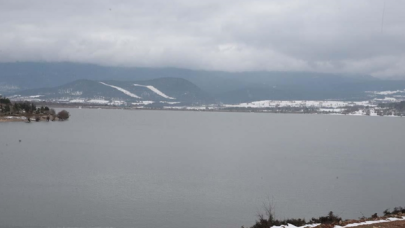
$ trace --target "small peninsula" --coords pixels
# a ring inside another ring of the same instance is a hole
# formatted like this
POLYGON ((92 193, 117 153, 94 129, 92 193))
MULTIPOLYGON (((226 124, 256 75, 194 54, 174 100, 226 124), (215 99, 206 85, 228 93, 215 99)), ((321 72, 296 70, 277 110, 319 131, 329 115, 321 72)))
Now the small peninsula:
POLYGON ((25 122, 29 123, 33 121, 37 122, 44 121, 64 121, 69 119, 70 115, 68 111, 64 110, 57 113, 55 110, 50 108, 46 106, 37 107, 34 103, 26 101, 16 102, 12 102, 6 97, 0 96, 0 122, 21 122, 25 121, 25 122))

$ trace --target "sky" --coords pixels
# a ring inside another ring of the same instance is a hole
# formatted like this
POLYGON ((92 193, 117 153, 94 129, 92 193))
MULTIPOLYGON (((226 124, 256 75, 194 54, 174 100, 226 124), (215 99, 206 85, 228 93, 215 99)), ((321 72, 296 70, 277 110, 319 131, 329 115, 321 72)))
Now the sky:
POLYGON ((306 71, 370 75, 383 78, 405 78, 405 1, 401 0, 143 0, 13 0, 0 0, 0 62, 29 61, 64 61, 90 63, 113 66, 148 67, 173 67, 210 70, 233 71, 306 71))

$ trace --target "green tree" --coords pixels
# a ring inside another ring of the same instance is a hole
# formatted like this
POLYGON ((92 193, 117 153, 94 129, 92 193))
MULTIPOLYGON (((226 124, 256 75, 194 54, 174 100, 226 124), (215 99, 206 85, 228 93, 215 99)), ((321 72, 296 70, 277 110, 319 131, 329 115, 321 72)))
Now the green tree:
POLYGON ((15 102, 13 106, 14 113, 19 113, 20 109, 19 104, 15 102))
POLYGON ((36 105, 33 103, 31 103, 30 111, 33 112, 37 111, 36 110, 36 105))
POLYGON ((11 109, 10 110, 10 105, 5 105, 3 109, 3 112, 7 114, 10 113, 11 109))
POLYGON ((10 104, 11 104, 11 102, 8 98, 2 97, 0 97, 0 104, 7 104, 5 105, 10 104))

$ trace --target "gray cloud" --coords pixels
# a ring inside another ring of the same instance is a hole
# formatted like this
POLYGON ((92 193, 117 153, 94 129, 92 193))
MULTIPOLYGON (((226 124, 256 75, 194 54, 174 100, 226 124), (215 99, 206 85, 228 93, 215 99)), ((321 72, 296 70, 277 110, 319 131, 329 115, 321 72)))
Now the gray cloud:
POLYGON ((249 1, 239 0, 171 0, 136 1, 90 0, 83 1, 73 0, 41 0, 36 1, 16 0, 0 0, 0 61, 67 61, 96 63, 106 65, 163 67, 167 66, 200 69, 234 71, 257 70, 284 70, 330 72, 336 73, 365 74, 381 77, 405 77, 405 2, 400 0, 386 0, 383 30, 381 26, 384 0, 253 0, 249 1))

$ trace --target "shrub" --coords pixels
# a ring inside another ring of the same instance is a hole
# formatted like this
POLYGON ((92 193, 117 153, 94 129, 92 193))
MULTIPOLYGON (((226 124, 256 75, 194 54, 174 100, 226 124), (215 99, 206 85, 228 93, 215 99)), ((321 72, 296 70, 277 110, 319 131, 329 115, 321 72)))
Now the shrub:
MULTIPOLYGON (((255 225, 250 228, 269 228, 273 226, 279 226, 284 225, 291 224, 298 227, 303 226, 307 224, 314 224, 314 223, 329 224, 326 227, 332 226, 341 222, 342 218, 338 216, 333 214, 333 211, 329 212, 327 216, 322 216, 318 218, 313 218, 307 223, 306 223, 305 219, 295 219, 275 220, 273 212, 271 206, 265 207, 265 211, 267 216, 265 219, 265 215, 261 214, 258 215, 259 220, 257 220, 255 225)), ((405 213, 405 208, 401 207, 395 207, 393 211, 390 211, 390 209, 387 209, 383 212, 385 216, 397 215, 401 213, 405 213)), ((371 216, 371 219, 378 219, 378 214, 376 213, 371 216)), ((364 215, 361 219, 367 219, 364 215)))
POLYGON ((68 119, 70 115, 68 114, 70 113, 65 110, 63 110, 61 111, 57 114, 58 119, 64 121, 62 120, 66 120, 68 119))
POLYGON ((258 215, 259 220, 257 220, 255 225, 250 228, 269 228, 273 226, 278 226, 291 224, 298 227, 307 224, 305 220, 306 219, 294 219, 276 220, 274 214, 273 209, 271 205, 267 206, 265 206, 265 211, 267 218, 262 214, 258 215))
POLYGON ((330 211, 327 216, 322 216, 318 218, 312 218, 310 222, 310 223, 314 223, 331 224, 335 224, 342 220, 341 218, 335 215, 334 215, 332 211, 330 211))
POLYGON ((393 213, 394 214, 405 213, 405 208, 399 207, 395 207, 393 213))
POLYGON ((405 213, 405 208, 399 207, 395 207, 393 211, 392 212, 388 209, 387 209, 383 212, 385 216, 394 215, 401 213, 405 213))

